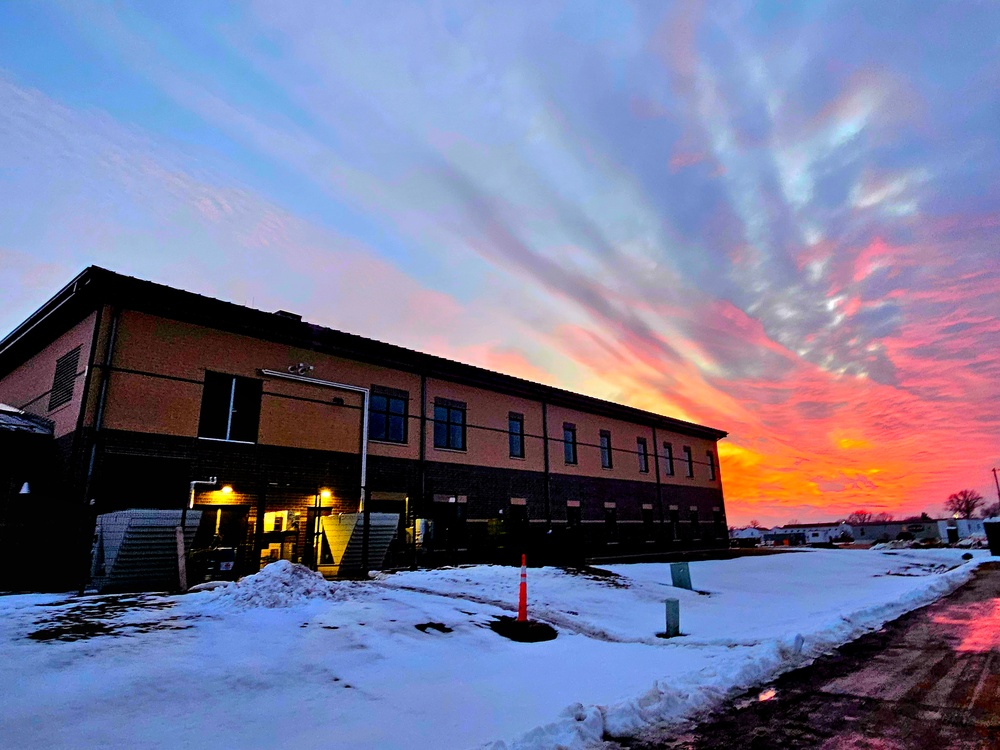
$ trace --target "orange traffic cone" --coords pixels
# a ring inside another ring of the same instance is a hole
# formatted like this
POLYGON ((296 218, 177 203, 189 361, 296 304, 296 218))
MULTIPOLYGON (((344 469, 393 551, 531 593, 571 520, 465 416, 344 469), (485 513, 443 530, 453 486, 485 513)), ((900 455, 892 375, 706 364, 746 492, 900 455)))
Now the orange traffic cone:
POLYGON ((526 555, 522 554, 522 560, 520 580, 519 602, 517 620, 519 622, 527 622, 527 590, 526 567, 526 555))

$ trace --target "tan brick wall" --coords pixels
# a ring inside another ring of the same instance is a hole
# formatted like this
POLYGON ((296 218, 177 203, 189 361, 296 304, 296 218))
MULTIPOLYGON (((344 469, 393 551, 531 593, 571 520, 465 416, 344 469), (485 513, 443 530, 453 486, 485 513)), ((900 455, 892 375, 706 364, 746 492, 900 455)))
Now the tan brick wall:
POLYGON ((717 442, 713 440, 694 437, 657 429, 658 446, 657 450, 660 455, 661 483, 668 484, 721 488, 721 478, 718 459, 717 442), (674 476, 667 476, 664 470, 663 442, 669 442, 673 445, 674 463, 674 476), (691 447, 694 466, 694 478, 687 478, 683 449, 684 445, 691 447), (710 450, 715 464, 715 481, 711 480, 706 454, 710 450))
MULTIPOLYGON (((313 365, 308 377, 366 387, 380 385, 409 392, 408 442, 404 445, 374 442, 369 445, 370 454, 415 459, 419 457, 420 376, 135 312, 127 311, 121 317, 113 367, 170 376, 172 380, 116 371, 111 380, 105 427, 183 436, 197 435, 201 385, 206 370, 261 379, 260 369, 283 371, 292 363, 313 365)), ((441 380, 427 379, 427 460, 466 465, 486 465, 543 472, 542 403, 441 380), (433 438, 434 401, 438 396, 467 403, 467 450, 459 452, 434 448, 433 438), (513 411, 525 415, 525 459, 509 457, 508 414, 513 411)), ((550 465, 552 473, 655 482, 653 429, 551 405, 548 410, 550 465), (578 465, 566 465, 563 459, 562 428, 564 421, 577 425, 578 465), (613 469, 602 469, 598 444, 601 429, 612 432, 613 469), (650 472, 639 472, 636 438, 642 436, 648 441, 650 472)), ((265 378, 259 437, 261 444, 355 452, 360 442, 360 394, 276 378, 265 378), (332 404, 335 397, 344 400, 341 406, 332 404)), ((720 481, 709 481, 705 451, 715 452, 715 442, 657 430, 657 452, 666 439, 674 444, 675 476, 660 475, 664 483, 718 488, 720 481), (695 478, 686 478, 682 448, 690 445, 695 462, 695 478)))
POLYGON ((55 437, 59 437, 75 430, 82 403, 85 378, 96 319, 96 312, 85 319, 57 338, 34 356, 0 380, 0 402, 23 409, 28 412, 50 419, 54 422, 55 437), (80 357, 71 400, 51 411, 48 410, 49 394, 52 387, 57 359, 71 351, 80 346, 80 357))
POLYGON ((544 471, 542 435, 542 409, 540 403, 445 381, 428 379, 427 388, 427 417, 426 456, 428 460, 471 465, 492 465, 521 470, 544 471), (435 448, 433 430, 434 403, 437 396, 467 403, 467 450, 463 452, 435 448), (511 458, 509 450, 508 417, 511 411, 524 414, 525 459, 511 458))
POLYGON ((271 369, 284 372, 290 364, 305 363, 314 366, 308 377, 366 387, 377 385, 409 391, 409 444, 371 443, 370 454, 418 458, 420 376, 252 338, 129 311, 122 315, 113 361, 115 369, 154 373, 174 380, 116 371, 110 384, 105 427, 184 436, 197 436, 201 399, 201 384, 208 370, 264 380, 259 439, 262 444, 356 452, 360 443, 361 417, 361 395, 355 392, 275 378, 263 378, 260 369, 271 369), (334 406, 334 398, 342 399, 344 406, 334 406))
POLYGON ((548 420, 550 443, 551 473, 656 482, 656 477, 653 456, 652 429, 626 422, 559 407, 550 407, 548 420), (564 423, 576 424, 577 450, 577 465, 566 464, 564 456, 563 427, 564 423), (600 430, 607 430, 611 432, 612 469, 603 469, 601 461, 600 430), (637 437, 646 438, 649 457, 649 473, 640 472, 637 451, 637 437))

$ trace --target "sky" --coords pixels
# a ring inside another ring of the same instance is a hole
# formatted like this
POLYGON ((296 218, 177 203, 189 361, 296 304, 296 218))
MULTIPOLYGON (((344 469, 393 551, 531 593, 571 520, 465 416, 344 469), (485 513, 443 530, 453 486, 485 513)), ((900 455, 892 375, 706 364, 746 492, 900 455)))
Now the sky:
POLYGON ((10 330, 90 263, 262 309, 292 309, 314 322, 727 430, 719 449, 729 523, 833 520, 859 508, 896 514, 941 513, 946 496, 966 487, 997 498, 990 469, 1000 462, 1000 6, 986 1, 775 2, 618 2, 614 0, 475 2, 86 2, 0 3, 0 331, 10 330))

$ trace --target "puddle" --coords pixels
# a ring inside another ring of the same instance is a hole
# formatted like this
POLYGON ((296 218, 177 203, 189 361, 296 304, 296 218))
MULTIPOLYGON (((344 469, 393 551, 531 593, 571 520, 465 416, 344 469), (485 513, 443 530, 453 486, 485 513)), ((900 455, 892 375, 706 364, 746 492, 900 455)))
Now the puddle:
POLYGON ((631 587, 628 581, 618 574, 607 570, 591 566, 584 566, 582 567, 562 567, 563 572, 572 575, 588 579, 608 586, 614 588, 627 589, 631 587))
POLYGON ((165 610, 174 606, 173 602, 149 596, 123 595, 68 601, 60 604, 64 609, 57 609, 48 616, 34 621, 36 629, 26 635, 28 639, 45 642, 70 642, 108 636, 125 636, 148 633, 157 630, 183 630, 194 626, 182 623, 183 618, 171 617, 153 620, 131 621, 123 618, 135 612, 151 613, 165 610))
POLYGON ((434 630, 441 633, 449 633, 453 632, 453 629, 440 622, 429 622, 425 623, 417 624, 414 627, 424 633, 426 633, 430 630, 434 630))

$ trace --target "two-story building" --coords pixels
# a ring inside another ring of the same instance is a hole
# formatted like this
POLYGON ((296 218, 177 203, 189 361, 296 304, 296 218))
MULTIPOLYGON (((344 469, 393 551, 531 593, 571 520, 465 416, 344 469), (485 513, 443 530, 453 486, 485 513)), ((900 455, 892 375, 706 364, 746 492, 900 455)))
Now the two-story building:
MULTIPOLYGON (((364 511, 396 513, 400 522, 391 562, 509 559, 527 550, 537 560, 579 559, 587 555, 727 546, 727 532, 717 445, 724 431, 609 402, 308 323, 288 312, 264 312, 92 267, 85 270, 0 343, 0 401, 47 419, 66 468, 46 512, 62 514, 61 527, 77 530, 59 555, 77 559, 88 554, 96 516, 127 508, 201 509, 197 545, 236 548, 244 571, 276 557, 322 566, 321 518, 364 511)), ((57 554, 40 542, 40 554, 57 554)))

